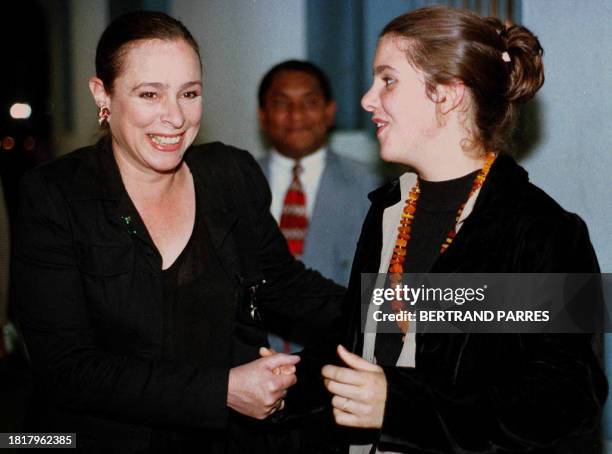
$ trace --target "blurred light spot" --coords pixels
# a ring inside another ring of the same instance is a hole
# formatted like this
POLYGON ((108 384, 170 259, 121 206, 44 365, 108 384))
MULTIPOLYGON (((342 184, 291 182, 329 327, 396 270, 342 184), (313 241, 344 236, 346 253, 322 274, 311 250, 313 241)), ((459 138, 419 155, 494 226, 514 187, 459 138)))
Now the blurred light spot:
POLYGON ((15 141, 12 137, 8 136, 7 136, 2 139, 2 148, 4 148, 6 150, 11 150, 15 145, 15 141))
POLYGON ((26 151, 30 151, 33 150, 36 144, 35 139, 31 136, 29 136, 24 139, 24 141, 23 146, 26 151))
POLYGON ((12 118, 17 119, 25 119, 29 118, 32 112, 31 106, 26 103, 14 103, 10 109, 10 114, 12 118))

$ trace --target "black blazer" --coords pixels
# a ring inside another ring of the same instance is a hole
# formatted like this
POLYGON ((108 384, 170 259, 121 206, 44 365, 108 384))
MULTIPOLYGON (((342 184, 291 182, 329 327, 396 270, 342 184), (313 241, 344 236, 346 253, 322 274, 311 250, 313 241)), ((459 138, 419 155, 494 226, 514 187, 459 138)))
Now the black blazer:
MULTIPOLYGON (((607 395, 607 382, 594 349, 593 336, 584 334, 549 335, 529 334, 488 335, 484 334, 417 334, 416 368, 383 367, 389 385, 382 431, 375 433, 383 450, 420 453, 597 452, 601 410, 607 395)), ((473 209, 451 246, 438 259, 430 272, 486 273, 491 272, 600 272, 585 224, 579 217, 565 211, 541 190, 528 181, 527 173, 510 157, 502 155, 494 163, 473 209)), ((356 252, 347 298, 347 310, 352 316, 347 343, 355 353, 362 354, 363 336, 360 326, 360 272, 378 273, 382 243, 382 218, 384 209, 400 201, 400 189, 397 180, 371 193, 372 207, 366 218, 356 252)))
MULTIPOLYGON (((126 192, 109 144, 104 140, 95 147, 81 149, 29 173, 22 182, 22 202, 15 241, 12 273, 17 315, 38 385, 38 431, 76 432, 78 445, 86 452, 140 452, 164 448, 153 444, 164 431, 177 443, 189 436, 202 452, 243 451, 242 444, 257 452, 256 431, 232 430, 232 422, 241 420, 226 407, 229 368, 258 358, 257 348, 265 343, 265 329, 249 317, 252 349, 237 356, 231 349, 237 314, 250 312, 247 287, 259 282, 256 305, 294 320, 305 320, 320 333, 339 315, 339 300, 344 290, 293 260, 269 210, 270 194, 265 178, 250 154, 219 143, 191 147, 184 156, 203 200, 198 200, 199 219, 203 219, 224 272, 217 276, 214 284, 225 289, 202 328, 210 331, 210 343, 203 346, 198 360, 159 360, 163 321, 161 315, 161 259, 126 192)), ((180 446, 169 440, 168 449, 180 446)))

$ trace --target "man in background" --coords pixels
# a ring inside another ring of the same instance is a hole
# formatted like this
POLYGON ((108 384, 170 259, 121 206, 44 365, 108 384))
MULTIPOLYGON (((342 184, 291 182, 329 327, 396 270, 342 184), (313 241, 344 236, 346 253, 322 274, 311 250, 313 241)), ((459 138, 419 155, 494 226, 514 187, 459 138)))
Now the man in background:
MULTIPOLYGON (((342 285, 347 285, 356 244, 369 204, 367 194, 378 186, 378 179, 372 170, 363 164, 338 154, 328 148, 328 137, 335 118, 336 107, 328 78, 316 65, 305 61, 289 60, 276 65, 267 72, 261 81, 258 94, 260 128, 270 147, 270 154, 259 162, 270 184, 272 195, 271 211, 287 240, 292 254, 310 267, 342 285)), ((271 345, 276 351, 287 352, 299 349, 295 342, 304 341, 306 327, 288 327, 281 334, 287 341, 275 335, 270 336, 271 345)))

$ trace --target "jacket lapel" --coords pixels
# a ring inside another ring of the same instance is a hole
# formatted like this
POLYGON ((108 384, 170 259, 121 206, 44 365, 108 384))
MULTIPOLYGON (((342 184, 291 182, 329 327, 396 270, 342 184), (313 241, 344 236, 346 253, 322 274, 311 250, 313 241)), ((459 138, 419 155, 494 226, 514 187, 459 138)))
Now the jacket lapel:
POLYGON ((318 189, 315 198, 315 202, 312 213, 309 219, 309 225, 305 241, 306 247, 302 260, 307 266, 317 268, 318 263, 334 263, 339 258, 334 255, 338 252, 333 247, 333 237, 326 233, 341 231, 344 218, 340 216, 334 216, 339 207, 337 196, 339 188, 344 185, 343 176, 339 170, 333 154, 328 150, 318 189), (310 246, 316 242, 315 248, 310 246))
MULTIPOLYGON (((378 273, 380 265, 383 239, 382 234, 383 214, 385 209, 398 203, 401 199, 401 191, 399 180, 395 180, 371 192, 368 196, 372 203, 363 225, 351 272, 349 291, 344 302, 348 305, 355 304, 356 300, 360 305, 363 292, 367 293, 369 289, 363 289, 361 285, 361 273, 378 273)), ((353 352, 362 353, 364 337, 362 334, 363 330, 361 315, 361 310, 355 311, 347 305, 345 312, 350 314, 347 323, 347 345, 351 346, 353 352)))
MULTIPOLYGON (((483 244, 492 245, 504 240, 504 236, 506 220, 510 220, 521 210, 517 200, 522 199, 516 191, 524 186, 528 179, 528 173, 516 163, 512 157, 501 154, 495 161, 486 180, 480 190, 470 200, 471 210, 461 217, 461 228, 453 242, 434 264, 430 272, 459 272, 465 264, 470 251, 480 250, 483 244)), ((473 270, 473 264, 469 265, 473 270)))
MULTIPOLYGON (((99 230, 99 240, 111 243, 124 240, 117 238, 118 231, 124 239, 131 237, 137 237, 152 246, 152 242, 139 216, 126 191, 113 155, 110 140, 104 137, 95 146, 95 153, 90 153, 80 162, 72 183, 68 185, 69 191, 66 195, 70 203, 74 205, 79 205, 79 212, 88 214, 82 217, 85 223, 82 227, 84 236, 88 236, 88 230, 92 228, 92 221, 99 230), (101 215, 105 218, 105 222, 94 222, 95 217, 101 215), (106 225, 110 225, 111 229, 106 229, 106 225)), ((73 221, 78 223, 78 218, 73 221)))
POLYGON ((224 268, 231 277, 239 273, 242 267, 239 260, 239 256, 235 239, 230 234, 235 228, 239 218, 238 204, 235 198, 236 189, 232 185, 232 172, 225 171, 222 173, 218 170, 231 166, 230 162, 220 163, 208 158, 213 154, 195 148, 188 151, 185 159, 193 175, 198 197, 198 203, 201 216, 207 227, 213 247, 224 268))

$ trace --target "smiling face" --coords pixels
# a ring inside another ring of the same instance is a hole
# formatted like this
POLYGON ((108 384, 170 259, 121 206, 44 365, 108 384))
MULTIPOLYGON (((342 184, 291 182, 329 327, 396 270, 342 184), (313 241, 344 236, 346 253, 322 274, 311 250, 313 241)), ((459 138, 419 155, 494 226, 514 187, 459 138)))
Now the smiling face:
POLYGON ((434 146, 440 127, 436 114, 436 104, 427 95, 423 74, 411 66, 402 47, 406 43, 395 37, 387 35, 381 38, 377 46, 373 67, 374 79, 371 87, 363 97, 361 103, 365 110, 372 113, 372 120, 377 126, 377 137, 380 143, 381 157, 387 161, 405 164, 417 167, 434 146))
POLYGON ((149 173, 165 173, 175 171, 181 163, 185 151, 193 142, 199 129, 202 107, 202 97, 201 70, 198 56, 190 45, 183 40, 164 41, 155 39, 130 43, 122 59, 122 71, 114 81, 112 93, 106 93, 99 78, 90 79, 90 87, 98 106, 106 105, 112 114, 108 120, 112 137, 113 150, 120 166, 127 164, 133 169, 149 173))
POLYGON ((316 77, 308 73, 294 70, 285 70, 275 75, 271 85, 265 94, 263 106, 259 110, 259 117, 261 129, 278 152, 293 159, 299 159, 315 151, 325 144, 329 130, 333 123, 336 107, 334 102, 326 100, 316 77))

